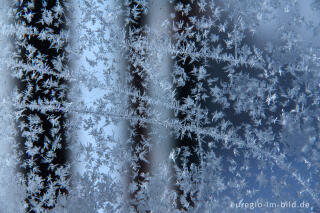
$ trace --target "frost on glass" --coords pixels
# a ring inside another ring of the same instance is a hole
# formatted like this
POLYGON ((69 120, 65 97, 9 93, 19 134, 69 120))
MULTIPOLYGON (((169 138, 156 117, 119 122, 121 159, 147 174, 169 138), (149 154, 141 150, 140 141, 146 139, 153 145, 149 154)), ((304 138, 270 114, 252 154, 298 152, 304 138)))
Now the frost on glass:
MULTIPOLYGON (((320 207, 319 182, 319 86, 319 2, 310 0, 304 2, 284 0, 280 1, 268 0, 220 1, 198 0, 143 1, 139 0, 107 1, 53 1, 51 8, 46 1, 31 1, 23 0, 10 5, 12 20, 2 24, 2 35, 12 40, 11 55, 2 55, 7 62, 2 67, 9 72, 16 86, 8 87, 8 98, 1 94, 1 119, 9 123, 2 128, 12 128, 12 135, 3 137, 21 146, 10 150, 16 150, 16 164, 22 164, 26 170, 23 178, 18 175, 17 180, 24 181, 26 208, 43 213, 49 209, 54 212, 288 212, 318 212, 320 207), (280 204, 285 202, 308 203, 308 207, 301 208, 285 207, 251 207, 245 204, 273 202, 280 204), (30 37, 35 36, 55 52, 51 58, 29 43, 30 37), (55 173, 54 178, 39 173, 37 158, 55 173), (58 149, 68 149, 68 161, 54 161, 58 149), (39 13, 33 11, 34 4, 42 5, 43 10, 39 13), (55 29, 63 22, 67 26, 59 31, 55 29), (35 26, 31 24, 37 19, 35 26), (43 126, 50 123, 49 128, 43 126)), ((1 184, 6 179, 15 172, 1 175, 1 184)), ((6 165, 6 161, 1 160, 1 165, 6 165)))

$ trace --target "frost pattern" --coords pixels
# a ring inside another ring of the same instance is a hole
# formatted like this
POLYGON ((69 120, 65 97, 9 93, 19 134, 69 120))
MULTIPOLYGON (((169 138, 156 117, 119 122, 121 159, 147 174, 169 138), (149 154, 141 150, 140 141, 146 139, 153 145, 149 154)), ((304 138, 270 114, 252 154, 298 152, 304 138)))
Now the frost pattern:
MULTIPOLYGON (((8 64, 13 76, 20 81, 13 104, 19 133, 23 139, 24 158, 27 202, 37 213, 49 208, 57 212, 248 212, 246 208, 236 208, 236 204, 245 202, 293 200, 310 202, 310 212, 317 213, 320 207, 319 182, 319 99, 319 71, 320 62, 318 33, 320 24, 305 15, 308 8, 297 1, 250 0, 238 1, 181 0, 159 1, 126 0, 117 2, 83 0, 63 4, 56 0, 52 7, 42 2, 43 9, 33 27, 33 1, 23 1, 21 5, 12 10, 17 22, 4 26, 3 34, 14 37, 14 54, 8 64), (39 41, 47 42, 49 48, 57 52, 50 60, 28 41, 35 35, 39 41), (62 148, 67 142, 71 165, 66 162, 54 163, 55 151, 62 148), (70 31, 54 31, 55 27, 64 21, 63 15, 67 10, 75 12, 69 22, 70 31), (53 181, 35 166, 38 158, 55 173, 53 181), (156 21, 148 22, 157 10, 160 14, 156 21), (43 128, 44 123, 50 123, 50 129, 43 128), (17 50, 26 53, 24 58, 17 50), (66 97, 68 91, 71 103, 66 97)), ((286 212, 287 209, 258 208, 254 212, 286 212)), ((318 5, 310 0, 307 5, 318 5)), ((306 209, 294 209, 302 213, 306 209)))

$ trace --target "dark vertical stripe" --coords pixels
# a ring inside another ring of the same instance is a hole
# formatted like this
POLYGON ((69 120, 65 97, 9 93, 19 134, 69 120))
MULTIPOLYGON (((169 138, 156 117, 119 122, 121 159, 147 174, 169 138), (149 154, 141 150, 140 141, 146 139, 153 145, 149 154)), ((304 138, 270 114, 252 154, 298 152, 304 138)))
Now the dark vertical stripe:
POLYGON ((67 158, 66 145, 66 138, 64 124, 67 118, 66 112, 62 109, 66 100, 68 84, 65 78, 63 78, 63 70, 59 68, 56 62, 60 57, 62 67, 67 65, 66 53, 64 49, 65 43, 58 49, 53 42, 46 39, 41 39, 41 32, 47 32, 52 35, 59 35, 62 31, 66 29, 65 20, 65 9, 62 1, 54 0, 45 1, 37 0, 24 0, 22 6, 18 5, 16 19, 16 23, 23 24, 27 27, 32 27, 38 31, 36 34, 19 38, 15 38, 15 46, 18 53, 17 61, 23 65, 27 65, 33 63, 37 60, 45 65, 51 73, 42 74, 35 70, 29 70, 24 67, 17 67, 17 72, 22 71, 20 76, 15 79, 19 95, 20 95, 18 110, 21 114, 17 121, 18 135, 17 139, 23 154, 21 160, 22 166, 21 171, 24 175, 28 189, 25 201, 27 204, 26 212, 36 212, 38 208, 37 205, 44 209, 50 209, 54 208, 56 199, 59 194, 68 194, 66 183, 67 183, 68 175, 59 174, 59 171, 66 169, 67 158), (43 181, 43 185, 38 191, 31 191, 30 186, 34 184, 39 187, 40 183, 31 177, 40 177, 43 181), (54 10, 60 1, 62 13, 56 17, 54 10), (46 12, 50 21, 50 16, 52 16, 52 22, 45 22, 41 23, 41 20, 46 12), (56 102, 56 106, 52 110, 44 109, 48 104, 56 102), (33 14, 33 18, 29 19, 28 14, 33 14), (50 187, 53 187, 53 193, 50 193, 50 187), (33 1, 34 6, 30 7, 33 1), (43 5, 44 1, 48 5, 43 5), (44 161, 46 158, 51 160, 44 161), (45 102, 49 99, 49 103, 45 102), (32 149, 34 153, 30 152, 32 149))

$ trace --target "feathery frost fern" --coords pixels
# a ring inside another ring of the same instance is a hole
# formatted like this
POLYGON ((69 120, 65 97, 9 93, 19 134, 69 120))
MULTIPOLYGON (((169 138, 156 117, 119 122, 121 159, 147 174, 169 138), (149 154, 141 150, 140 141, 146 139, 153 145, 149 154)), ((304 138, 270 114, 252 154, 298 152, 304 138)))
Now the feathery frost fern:
MULTIPOLYGON (((1 56, 1 82, 11 78, 12 86, 7 86, 7 93, 0 94, 1 106, 1 144, 9 150, 2 153, 1 169, 8 170, 0 178, 1 185, 15 185, 11 198, 12 203, 24 200, 25 205, 21 207, 8 205, 9 212, 183 212, 314 212, 320 212, 320 193, 319 92, 320 78, 319 29, 317 1, 307 0, 306 4, 297 1, 251 0, 238 1, 188 0, 151 1, 137 0, 109 1, 67 1, 57 0, 51 1, 25 0, 8 5, 8 20, 1 22, 1 36, 11 42, 1 56), (277 203, 285 202, 308 203, 308 207, 251 207, 253 203, 277 203)), ((4 209, 5 197, 1 193, 0 205, 4 209)))

